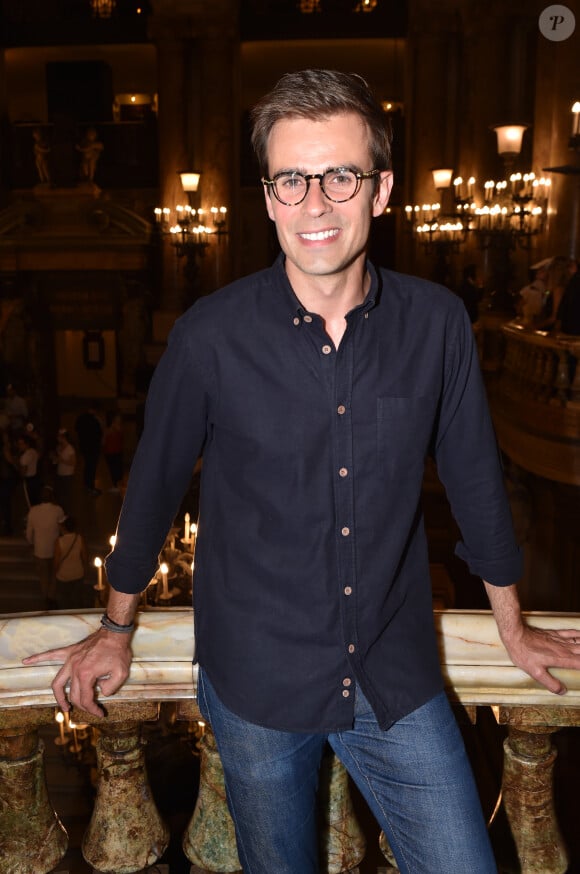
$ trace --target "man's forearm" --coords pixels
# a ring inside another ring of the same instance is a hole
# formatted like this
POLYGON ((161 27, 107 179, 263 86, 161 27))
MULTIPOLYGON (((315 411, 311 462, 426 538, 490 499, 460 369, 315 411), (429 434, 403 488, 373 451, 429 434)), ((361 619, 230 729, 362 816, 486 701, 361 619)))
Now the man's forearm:
POLYGON ((134 619, 141 596, 141 593, 131 594, 124 593, 111 588, 106 609, 107 614, 112 621, 120 625, 129 625, 134 619))
POLYGON ((516 585, 502 587, 493 585, 484 580, 484 583, 501 639, 506 644, 514 642, 521 636, 525 628, 525 624, 523 619, 516 585))

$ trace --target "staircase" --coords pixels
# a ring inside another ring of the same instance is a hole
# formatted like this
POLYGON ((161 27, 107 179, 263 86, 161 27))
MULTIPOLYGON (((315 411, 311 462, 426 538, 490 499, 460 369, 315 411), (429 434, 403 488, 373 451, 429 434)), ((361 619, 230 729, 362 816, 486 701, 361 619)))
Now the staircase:
POLYGON ((44 609, 44 601, 42 597, 31 548, 24 537, 0 537, 0 614, 9 613, 31 612, 44 609))

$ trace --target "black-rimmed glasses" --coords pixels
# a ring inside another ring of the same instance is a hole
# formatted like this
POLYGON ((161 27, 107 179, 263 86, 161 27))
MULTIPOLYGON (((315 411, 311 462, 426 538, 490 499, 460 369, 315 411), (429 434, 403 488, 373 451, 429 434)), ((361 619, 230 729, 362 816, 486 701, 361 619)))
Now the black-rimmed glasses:
POLYGON ((296 171, 284 171, 277 174, 272 179, 262 178, 262 183, 270 187, 278 201, 285 205, 298 205, 306 198, 309 188, 311 179, 318 179, 323 193, 328 200, 337 203, 345 202, 355 197, 360 189, 363 180, 376 177, 381 171, 377 169, 365 172, 360 172, 347 168, 331 168, 324 173, 314 174, 303 174, 296 171))

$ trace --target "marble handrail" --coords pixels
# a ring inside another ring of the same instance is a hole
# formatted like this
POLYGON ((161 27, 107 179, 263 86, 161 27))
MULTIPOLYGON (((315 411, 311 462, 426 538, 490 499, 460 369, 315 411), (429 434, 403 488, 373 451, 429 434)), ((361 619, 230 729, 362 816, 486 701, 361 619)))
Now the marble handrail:
MULTIPOLYGON (((511 663, 499 638, 491 611, 443 610, 435 613, 441 660, 447 685, 452 696, 462 704, 517 706, 580 707, 580 672, 559 669, 552 672, 564 681, 568 689, 566 696, 555 696, 511 663)), ((55 663, 38 666, 23 666, 22 659, 31 653, 69 644, 81 639, 98 627, 101 610, 80 613, 63 611, 34 614, 13 614, 0 616, 0 709, 55 704, 50 685, 56 672, 55 663)), ((132 645, 134 657, 129 678, 113 698, 117 701, 167 700, 196 698, 196 674, 192 667, 194 648, 193 614, 190 608, 147 609, 140 613, 132 645)), ((580 614, 534 613, 526 613, 529 624, 551 628, 574 628, 580 633, 580 614)))

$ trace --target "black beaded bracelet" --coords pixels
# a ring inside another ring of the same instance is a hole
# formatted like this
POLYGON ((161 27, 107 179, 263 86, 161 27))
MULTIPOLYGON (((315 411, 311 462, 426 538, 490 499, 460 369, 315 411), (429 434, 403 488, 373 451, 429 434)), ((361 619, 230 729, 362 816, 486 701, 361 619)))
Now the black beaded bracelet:
POLYGON ((117 633, 129 633, 133 631, 135 627, 134 621, 128 624, 120 624, 111 619, 105 612, 101 618, 100 623, 105 629, 117 633))

